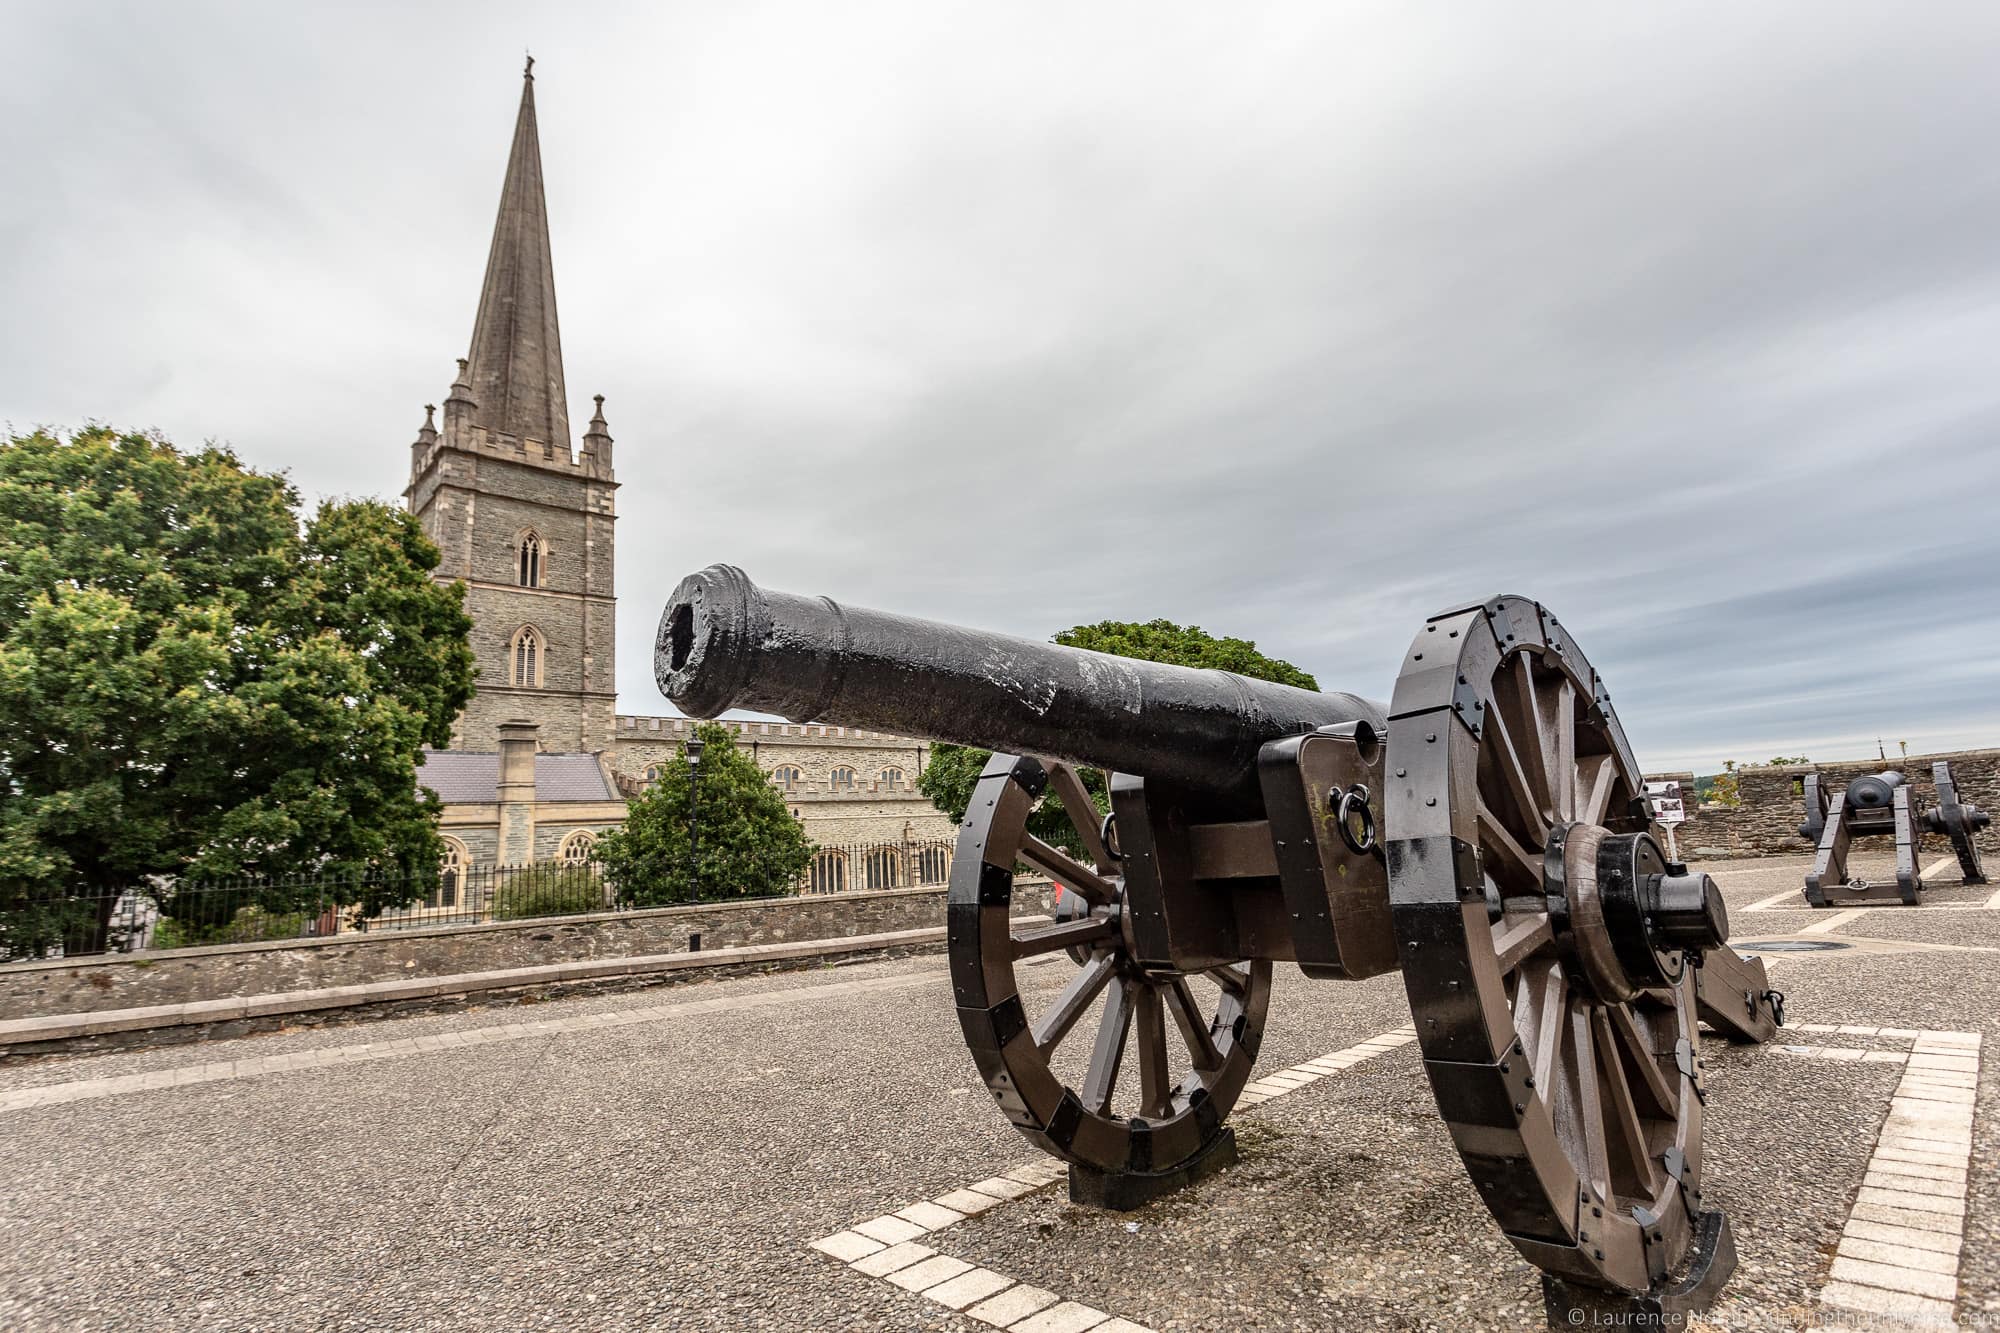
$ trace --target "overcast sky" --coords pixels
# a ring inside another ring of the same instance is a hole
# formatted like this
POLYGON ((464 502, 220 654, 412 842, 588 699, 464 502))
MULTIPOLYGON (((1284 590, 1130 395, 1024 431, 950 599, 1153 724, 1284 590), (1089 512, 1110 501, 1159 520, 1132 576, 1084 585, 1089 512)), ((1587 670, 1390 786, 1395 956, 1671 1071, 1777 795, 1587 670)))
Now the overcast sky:
POLYGON ((0 423, 156 428, 184 445, 215 438, 315 495, 398 494, 423 403, 441 400, 469 337, 527 49, 533 51, 574 433, 601 392, 619 452, 620 709, 667 712, 650 678, 650 639, 665 593, 689 569, 729 560, 765 584, 1040 637, 1079 621, 1165 617, 1251 638, 1334 687, 1380 696, 1425 614, 1502 589, 1539 597, 1568 622, 1607 680, 1645 765, 1658 770, 1800 753, 1822 759, 2000 743, 2000 66, 2000 5, 1629 5, 697 4, 663 6, 0 3, 0 423))

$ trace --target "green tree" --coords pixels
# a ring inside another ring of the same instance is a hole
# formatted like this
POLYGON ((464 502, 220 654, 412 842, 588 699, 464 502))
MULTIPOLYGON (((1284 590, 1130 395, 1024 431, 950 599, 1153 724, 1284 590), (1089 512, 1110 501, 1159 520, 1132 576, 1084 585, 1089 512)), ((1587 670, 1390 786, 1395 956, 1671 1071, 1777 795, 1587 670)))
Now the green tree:
MULTIPOLYGON (((371 500, 328 502, 302 522, 299 496, 284 477, 248 470, 226 448, 184 453, 160 439, 90 427, 66 439, 40 432, 0 441, 0 911, 60 893, 109 898, 150 876, 185 882, 244 876, 387 878, 436 870, 438 801, 415 784, 419 749, 448 743, 451 722, 472 693, 473 667, 461 589, 430 579, 439 554, 410 515, 371 500)), ((300 905, 286 890, 266 889, 245 898, 270 913, 300 905)), ((242 905, 217 894, 201 915, 232 914, 242 905)), ((195 910, 166 889, 162 907, 171 915, 195 910)))
POLYGON ((691 780, 683 746, 676 759, 661 766, 657 781, 629 805, 625 826, 599 838, 594 858, 617 889, 622 903, 644 906, 717 898, 770 896, 794 892, 812 857, 812 846, 780 794, 751 758, 737 750, 732 731, 708 722, 696 727, 704 744, 699 775, 699 875, 690 848, 691 780))
MULTIPOLYGON (((1288 662, 1263 655, 1251 640, 1213 636, 1196 626, 1180 626, 1162 618, 1143 623, 1105 621, 1064 630, 1052 637, 1055 643, 1114 655, 1199 668, 1211 668, 1317 691, 1316 679, 1288 662)), ((938 743, 917 782, 918 789, 956 823, 962 820, 978 777, 991 754, 987 750, 938 743)), ((1058 801, 1046 798, 1030 816, 1029 828, 1036 836, 1080 855, 1082 848, 1058 801)), ((1088 769, 1080 775, 1101 811, 1110 809, 1104 775, 1088 769)))

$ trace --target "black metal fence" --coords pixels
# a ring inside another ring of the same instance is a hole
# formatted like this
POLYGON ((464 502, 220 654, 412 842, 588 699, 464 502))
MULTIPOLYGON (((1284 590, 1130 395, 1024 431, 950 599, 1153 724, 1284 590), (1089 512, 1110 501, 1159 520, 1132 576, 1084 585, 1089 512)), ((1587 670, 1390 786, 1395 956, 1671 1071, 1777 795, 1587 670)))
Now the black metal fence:
POLYGON ((922 840, 891 843, 855 843, 817 846, 800 891, 815 894, 881 889, 941 886, 948 881, 955 844, 944 840, 922 840))
MULTIPOLYGON (((448 866, 431 875, 269 878, 190 884, 169 881, 96 895, 0 895, 0 962, 486 923, 668 905, 651 895, 624 894, 592 863, 558 862, 518 866, 448 866)), ((820 846, 796 890, 801 894, 941 885, 948 879, 953 846, 944 840, 820 846)), ((728 900, 732 895, 718 895, 697 901, 728 900)))
POLYGON ((593 864, 560 862, 521 866, 446 867, 430 875, 243 879, 194 885, 168 881, 101 895, 0 896, 0 961, 378 932, 613 910, 628 905, 593 864))

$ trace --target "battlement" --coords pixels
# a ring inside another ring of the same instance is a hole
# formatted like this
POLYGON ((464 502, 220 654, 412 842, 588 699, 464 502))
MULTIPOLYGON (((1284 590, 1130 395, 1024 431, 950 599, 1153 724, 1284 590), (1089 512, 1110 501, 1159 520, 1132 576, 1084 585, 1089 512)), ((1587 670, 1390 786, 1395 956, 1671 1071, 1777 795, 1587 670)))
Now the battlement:
POLYGON ((471 454, 599 482, 606 487, 617 487, 610 460, 587 445, 573 454, 567 444, 558 445, 471 425, 448 429, 414 459, 412 486, 450 453, 471 454))

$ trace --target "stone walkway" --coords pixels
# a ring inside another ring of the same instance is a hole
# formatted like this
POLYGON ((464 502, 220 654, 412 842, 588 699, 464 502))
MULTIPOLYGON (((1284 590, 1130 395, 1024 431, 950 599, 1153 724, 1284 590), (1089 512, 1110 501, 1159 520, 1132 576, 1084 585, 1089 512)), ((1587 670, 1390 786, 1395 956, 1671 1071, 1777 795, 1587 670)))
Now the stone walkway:
MULTIPOLYGON (((961 1045, 941 958, 928 957, 679 988, 650 1003, 630 993, 23 1065, 0 1072, 0 1326, 12 1330, 154 1327, 346 1330, 519 1328, 1189 1330, 1217 1328, 1517 1328, 1540 1323, 1539 1289, 1467 1185, 1409 1041, 1399 978, 1325 985, 1282 968, 1255 1091, 1235 1117, 1244 1161, 1183 1195, 1116 1216, 1068 1205, 1056 1169, 998 1118, 961 1045)), ((1710 1322, 1727 1329, 1882 1321, 2000 1321, 2000 1137, 1979 1042, 2000 1002, 2000 915, 1941 903, 1910 909, 1737 911, 1737 937, 1837 946, 1772 956, 1796 1026, 1771 1048, 1709 1044, 1708 1180, 1735 1222, 1741 1265, 1710 1322)), ((1722 882, 1755 904, 1785 886, 1770 866, 1722 882)), ((1063 984, 1068 963, 1030 968, 1036 997, 1063 984)))

